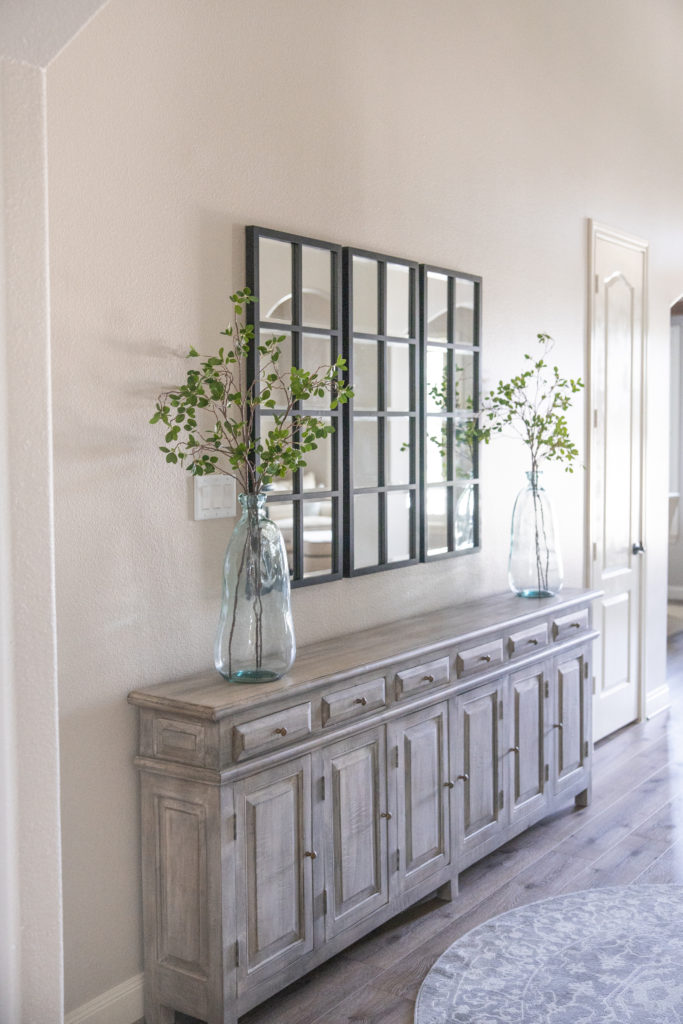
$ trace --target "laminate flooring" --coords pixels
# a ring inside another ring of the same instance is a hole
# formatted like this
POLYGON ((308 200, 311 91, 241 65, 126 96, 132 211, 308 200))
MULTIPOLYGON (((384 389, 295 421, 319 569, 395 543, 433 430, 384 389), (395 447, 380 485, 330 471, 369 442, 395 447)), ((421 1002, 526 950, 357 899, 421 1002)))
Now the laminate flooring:
MULTIPOLYGON (((683 634, 670 635, 668 669, 672 707, 651 720, 624 729, 595 746, 593 770, 593 798, 588 808, 576 809, 570 804, 460 874, 459 895, 449 904, 430 898, 400 915, 241 1018, 239 1024, 413 1024, 414 1005, 419 986, 434 962, 450 944, 474 927, 507 910, 560 893, 630 883, 683 883, 683 634)), ((178 1014, 178 1024, 190 1024, 191 1019, 178 1014)))

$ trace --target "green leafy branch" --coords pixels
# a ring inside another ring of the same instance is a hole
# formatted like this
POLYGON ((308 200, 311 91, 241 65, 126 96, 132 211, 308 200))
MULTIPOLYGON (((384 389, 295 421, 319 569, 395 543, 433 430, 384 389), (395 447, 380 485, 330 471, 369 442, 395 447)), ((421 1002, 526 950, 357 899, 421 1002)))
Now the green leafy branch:
POLYGON ((532 474, 537 474, 541 461, 546 460, 563 463, 566 472, 573 472, 573 464, 579 453, 569 434, 565 412, 570 408, 573 398, 584 386, 580 378, 575 379, 562 377, 556 365, 551 365, 545 360, 554 342, 548 334, 537 334, 538 343, 542 346, 542 354, 537 358, 525 353, 524 358, 530 365, 507 382, 501 381, 483 400, 478 424, 472 423, 470 430, 474 436, 489 444, 492 435, 509 429, 523 440, 529 450, 532 474))
POLYGON ((221 472, 233 477, 245 493, 258 494, 269 482, 306 466, 306 454, 316 449, 320 440, 334 432, 333 423, 301 411, 301 403, 318 398, 332 410, 347 402, 353 393, 344 380, 346 362, 341 356, 333 364, 320 366, 314 370, 293 367, 283 372, 278 364, 285 336, 266 337, 259 345, 259 373, 252 381, 248 381, 247 362, 254 340, 254 327, 240 319, 248 306, 257 300, 246 286, 230 297, 233 307, 233 323, 220 333, 231 340, 231 346, 219 348, 217 355, 206 357, 191 348, 188 357, 200 359, 199 367, 187 371, 185 383, 159 394, 150 424, 163 423, 167 429, 161 450, 168 463, 181 465, 195 476, 221 472), (262 438, 255 435, 256 415, 261 408, 267 410, 273 425, 262 438))

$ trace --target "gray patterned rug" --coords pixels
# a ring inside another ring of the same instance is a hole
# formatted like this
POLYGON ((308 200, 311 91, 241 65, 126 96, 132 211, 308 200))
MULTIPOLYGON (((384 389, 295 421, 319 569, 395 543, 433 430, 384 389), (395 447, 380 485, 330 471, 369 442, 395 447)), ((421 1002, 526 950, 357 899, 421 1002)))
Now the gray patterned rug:
POLYGON ((510 911, 472 930, 452 945, 434 965, 421 986, 415 1010, 415 1024, 637 1024, 681 1024, 683 1020, 683 886, 643 885, 588 890, 557 897, 510 911))

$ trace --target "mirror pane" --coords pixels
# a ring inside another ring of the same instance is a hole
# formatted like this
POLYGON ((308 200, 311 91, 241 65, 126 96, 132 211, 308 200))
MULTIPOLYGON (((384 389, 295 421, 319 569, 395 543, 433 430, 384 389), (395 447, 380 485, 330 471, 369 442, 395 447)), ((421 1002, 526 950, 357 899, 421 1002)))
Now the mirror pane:
POLYGON ((413 345, 397 343, 388 343, 386 351, 387 369, 387 410, 392 411, 411 411, 411 384, 413 376, 411 369, 413 345))
POLYGON ((475 344, 474 331, 474 319, 475 287, 473 282, 457 278, 455 286, 456 291, 455 298, 455 343, 462 345, 471 345, 475 344))
POLYGON ((385 481, 387 485, 411 484, 411 448, 412 444, 411 417, 386 417, 385 450, 385 481))
POLYGON ((473 411, 474 403, 474 384, 475 358, 474 354, 457 351, 454 354, 454 392, 453 401, 455 409, 473 411))
POLYGON ((355 569, 363 568, 377 565, 379 561, 379 531, 378 494, 371 493, 354 495, 353 563, 355 569))
MULTIPOLYGON (((320 335, 304 334, 302 338, 301 351, 301 369, 311 372, 317 371, 320 367, 330 365, 332 361, 332 343, 330 335, 320 335)), ((329 409, 329 397, 327 393, 322 397, 314 395, 302 402, 302 408, 311 409, 329 409)))
MULTIPOLYGON (((261 330, 260 337, 262 343, 276 336, 285 338, 278 347, 279 355, 275 361, 272 370, 285 378, 288 385, 292 361, 292 341, 290 333, 281 334, 277 332, 261 330)), ((282 408, 286 401, 286 395, 282 387, 276 382, 272 387, 272 396, 278 407, 282 408)), ((261 367, 265 369, 267 365, 263 356, 261 356, 261 367)))
POLYGON ((259 243, 259 301, 261 321, 276 321, 286 323, 292 323, 292 247, 291 243, 265 237, 261 237, 259 243))
POLYGON ((393 491, 387 493, 386 529, 387 533, 387 562, 394 562, 407 560, 411 558, 410 532, 412 495, 410 491, 393 491))
POLYGON ((428 416, 426 426, 427 434, 425 448, 425 470, 427 483, 436 483, 448 480, 448 433, 450 429, 450 421, 440 416, 428 416))
POLYGON ((410 269, 400 264, 387 263, 386 268, 386 298, 387 302, 386 317, 386 334, 395 337, 410 337, 410 269))
POLYGON ((448 411, 448 349, 432 345, 428 345, 426 350, 425 377, 426 393, 425 400, 427 412, 442 411, 448 411))
POLYGON ((331 498, 320 501, 304 500, 302 504, 303 524, 303 572, 305 578, 326 574, 330 574, 333 570, 333 510, 331 498))
POLYGON ((286 492, 291 493, 293 489, 293 475, 290 470, 284 477, 275 479, 267 486, 268 500, 267 505, 268 511, 276 503, 271 500, 271 496, 286 492))
MULTIPOLYGON (((306 492, 320 490, 325 491, 333 489, 333 463, 334 435, 328 435, 327 437, 318 439, 318 448, 313 451, 306 453, 306 467, 301 470, 301 489, 306 492)), ((329 423, 329 417, 320 419, 326 419, 329 423)))
POLYGON ((353 402, 355 410, 376 410, 378 406, 378 381, 377 344, 373 341, 354 339, 353 346, 353 385, 354 395, 353 402))
POLYGON ((448 314, 448 279, 446 275, 430 272, 427 276, 427 334, 428 340, 447 340, 448 314))
POLYGON ((427 551, 429 555, 443 554, 448 551, 448 488, 444 486, 428 487, 426 494, 426 537, 427 551))
POLYGON ((458 551, 470 549, 475 546, 474 529, 476 510, 477 484, 472 483, 456 491, 454 523, 455 529, 455 546, 458 551))
POLYGON ((453 425, 455 480, 471 479, 474 475, 474 452, 475 444, 469 432, 470 421, 466 420, 459 421, 455 420, 453 425))
POLYGON ((378 424, 377 419, 372 418, 354 417, 353 456, 353 484, 355 488, 370 487, 375 487, 379 485, 378 472, 378 424))
POLYGON ((332 276, 332 254, 329 250, 303 245, 301 250, 302 260, 302 325, 331 328, 332 320, 331 284, 332 276))
POLYGON ((358 256, 353 256, 353 330, 357 333, 378 334, 378 265, 376 260, 358 256))

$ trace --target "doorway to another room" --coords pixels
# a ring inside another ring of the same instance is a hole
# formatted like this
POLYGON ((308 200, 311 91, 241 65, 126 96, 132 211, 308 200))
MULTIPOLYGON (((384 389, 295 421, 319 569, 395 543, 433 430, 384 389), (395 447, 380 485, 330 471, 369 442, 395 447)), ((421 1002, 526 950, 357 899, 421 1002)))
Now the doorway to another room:
POLYGON ((683 511, 681 507, 681 489, 683 485, 683 418, 681 406, 683 359, 683 296, 671 308, 671 331, 670 418, 669 506, 668 602, 667 613, 667 635, 671 644, 671 638, 680 634, 683 644, 683 511))

